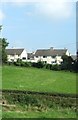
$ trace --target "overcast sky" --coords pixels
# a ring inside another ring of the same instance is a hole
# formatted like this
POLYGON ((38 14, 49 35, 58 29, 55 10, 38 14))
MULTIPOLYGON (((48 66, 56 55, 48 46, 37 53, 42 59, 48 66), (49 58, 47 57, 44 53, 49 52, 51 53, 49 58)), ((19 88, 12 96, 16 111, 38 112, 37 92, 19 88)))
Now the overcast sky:
POLYGON ((75 54, 76 52, 76 2, 72 0, 49 0, 8 0, 2 0, 2 2, 0 4, 0 24, 4 25, 3 26, 2 35, 2 37, 8 38, 7 39, 9 43, 9 48, 15 47, 18 48, 25 48, 28 52, 33 51, 34 51, 37 49, 46 49, 51 47, 58 48, 67 48, 70 52, 71 54, 75 54))

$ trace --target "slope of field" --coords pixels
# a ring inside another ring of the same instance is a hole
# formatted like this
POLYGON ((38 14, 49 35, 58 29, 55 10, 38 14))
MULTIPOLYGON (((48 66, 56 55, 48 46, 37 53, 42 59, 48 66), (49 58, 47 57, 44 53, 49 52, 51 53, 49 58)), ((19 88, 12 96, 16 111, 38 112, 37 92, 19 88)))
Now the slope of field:
POLYGON ((33 91, 51 92, 64 93, 76 93, 76 74, 71 72, 59 71, 53 71, 41 69, 33 68, 16 67, 14 66, 3 66, 2 71, 2 85, 3 89, 11 89, 33 91))

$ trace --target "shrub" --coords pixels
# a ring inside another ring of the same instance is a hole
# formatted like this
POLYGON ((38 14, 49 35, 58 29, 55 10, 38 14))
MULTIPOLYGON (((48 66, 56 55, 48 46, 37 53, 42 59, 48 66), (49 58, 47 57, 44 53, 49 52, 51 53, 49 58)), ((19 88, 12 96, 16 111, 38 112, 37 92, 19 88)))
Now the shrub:
POLYGON ((9 65, 21 66, 24 67, 31 67, 42 68, 52 70, 57 70, 55 71, 59 70, 57 71, 62 70, 67 70, 65 71, 69 70, 68 71, 78 72, 78 61, 72 61, 74 62, 69 61, 71 60, 70 58, 68 63, 67 59, 62 62, 61 65, 56 64, 54 65, 45 63, 42 61, 38 61, 37 63, 33 62, 34 63, 29 62, 25 61, 27 62, 23 62, 22 60, 18 59, 17 62, 8 63, 10 62, 6 63, 9 65))
POLYGON ((57 70, 55 71, 60 70, 61 70, 61 69, 60 65, 56 64, 54 65, 52 65, 51 70, 57 70))
POLYGON ((30 62, 25 62, 25 67, 31 67, 32 65, 32 63, 30 62))
POLYGON ((78 72, 78 61, 75 61, 73 65, 72 66, 72 70, 76 72, 78 72))
POLYGON ((31 65, 31 63, 29 62, 22 62, 24 61, 20 62, 20 66, 25 67, 30 67, 31 65))
POLYGON ((40 61, 36 62, 38 63, 33 62, 32 65, 32 67, 41 68, 43 68, 45 66, 44 62, 40 61))
POLYGON ((44 62, 40 61, 38 61, 37 64, 37 68, 43 68, 44 66, 44 62))
POLYGON ((36 67, 37 65, 37 63, 33 62, 32 65, 32 67, 36 67))
POLYGON ((48 64, 44 65, 47 67, 45 68, 51 70, 52 69, 52 65, 50 64, 48 64))
POLYGON ((18 58, 17 62, 14 62, 14 65, 18 66, 27 67, 31 67, 32 65, 32 63, 30 62, 25 61, 27 62, 25 62, 19 59, 18 58))
POLYGON ((15 67, 16 66, 20 66, 20 63, 18 62, 14 62, 15 67))
POLYGON ((20 66, 25 67, 25 62, 22 62, 21 60, 20 65, 20 66))

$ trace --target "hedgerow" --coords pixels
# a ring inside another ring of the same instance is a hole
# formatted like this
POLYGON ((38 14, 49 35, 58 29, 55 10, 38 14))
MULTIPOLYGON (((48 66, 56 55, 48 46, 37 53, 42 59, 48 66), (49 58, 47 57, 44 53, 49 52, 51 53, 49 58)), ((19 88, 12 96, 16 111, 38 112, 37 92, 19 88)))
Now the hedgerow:
POLYGON ((38 61, 37 63, 33 62, 26 62, 28 61, 25 62, 21 60, 18 59, 16 62, 10 63, 8 61, 8 65, 12 65, 24 67, 31 67, 42 68, 52 70, 58 71, 62 70, 69 71, 78 72, 78 61, 74 61, 73 64, 70 64, 66 62, 62 62, 60 65, 56 64, 49 64, 45 63, 42 61, 38 61))

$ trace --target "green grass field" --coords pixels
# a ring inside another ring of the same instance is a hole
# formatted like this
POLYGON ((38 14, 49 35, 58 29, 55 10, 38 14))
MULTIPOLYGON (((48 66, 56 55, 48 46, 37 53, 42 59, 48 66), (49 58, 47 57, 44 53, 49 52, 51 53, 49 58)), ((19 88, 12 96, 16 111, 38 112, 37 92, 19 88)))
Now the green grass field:
POLYGON ((11 66, 3 66, 2 71, 2 88, 5 89, 13 89, 32 91, 36 91, 49 92, 66 93, 76 93, 76 74, 71 72, 59 71, 52 71, 44 69, 30 68, 19 67, 11 66))
MULTIPOLYGON (((21 90, 34 91, 47 92, 68 93, 75 94, 76 92, 76 74, 71 72, 59 71, 52 71, 44 69, 30 68, 23 67, 9 66, 3 66, 2 69, 2 88, 5 89, 14 90, 21 90)), ((74 108, 67 107, 65 108, 55 104, 50 108, 47 104, 47 106, 43 104, 41 105, 43 106, 42 108, 38 108, 38 106, 35 106, 28 104, 28 106, 25 104, 21 105, 20 103, 18 104, 14 104, 15 105, 14 109, 12 106, 4 106, 3 108, 2 117, 4 118, 3 120, 7 118, 76 118, 76 113, 74 108)), ((6 99, 7 101, 8 104, 8 99, 6 99)), ((48 102, 47 100, 46 102, 48 102)), ((10 103, 12 104, 14 103, 10 103)))

